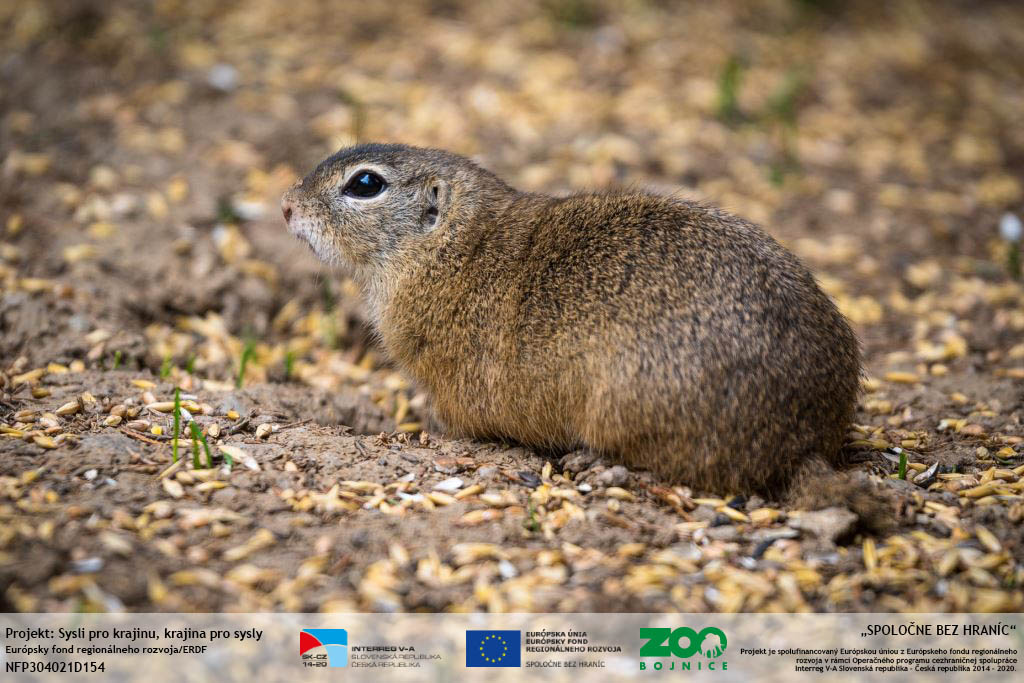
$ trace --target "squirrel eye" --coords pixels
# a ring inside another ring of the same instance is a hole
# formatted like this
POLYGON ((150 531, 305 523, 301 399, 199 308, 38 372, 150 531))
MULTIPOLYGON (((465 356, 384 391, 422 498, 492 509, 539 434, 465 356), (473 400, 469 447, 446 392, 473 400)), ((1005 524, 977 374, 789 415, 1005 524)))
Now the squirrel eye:
POLYGON ((342 192, 346 195, 357 198, 370 198, 376 196, 382 192, 386 186, 386 182, 378 175, 369 171, 359 171, 349 181, 342 192))

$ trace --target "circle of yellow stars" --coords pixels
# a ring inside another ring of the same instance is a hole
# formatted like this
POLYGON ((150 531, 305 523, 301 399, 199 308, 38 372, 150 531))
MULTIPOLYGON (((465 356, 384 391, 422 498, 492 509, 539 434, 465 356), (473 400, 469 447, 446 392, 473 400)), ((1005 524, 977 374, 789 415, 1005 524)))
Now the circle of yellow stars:
POLYGON ((489 663, 498 663, 508 654, 508 645, 504 638, 496 634, 489 634, 481 642, 479 649, 482 657, 489 663), (485 644, 492 639, 498 639, 503 647, 503 652, 493 659, 484 653, 485 644))

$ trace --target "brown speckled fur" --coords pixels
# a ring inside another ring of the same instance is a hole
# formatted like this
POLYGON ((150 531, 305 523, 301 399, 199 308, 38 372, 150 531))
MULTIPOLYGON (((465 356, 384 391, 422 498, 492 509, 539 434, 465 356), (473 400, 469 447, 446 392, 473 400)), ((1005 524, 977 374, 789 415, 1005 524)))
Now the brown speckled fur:
POLYGON ((859 344, 845 320, 800 262, 757 226, 716 209, 684 200, 632 192, 573 195, 564 199, 518 192, 467 159, 441 151, 375 143, 339 151, 288 192, 285 200, 294 212, 289 226, 325 260, 347 264, 363 287, 371 318, 383 345, 398 366, 431 394, 436 415, 455 433, 484 438, 503 437, 550 450, 588 447, 668 480, 718 492, 782 493, 809 463, 835 462, 854 409, 860 374, 859 344), (341 196, 345 177, 362 168, 375 169, 389 184, 384 194, 370 201, 341 196), (431 206, 438 211, 436 225, 428 219, 431 206))

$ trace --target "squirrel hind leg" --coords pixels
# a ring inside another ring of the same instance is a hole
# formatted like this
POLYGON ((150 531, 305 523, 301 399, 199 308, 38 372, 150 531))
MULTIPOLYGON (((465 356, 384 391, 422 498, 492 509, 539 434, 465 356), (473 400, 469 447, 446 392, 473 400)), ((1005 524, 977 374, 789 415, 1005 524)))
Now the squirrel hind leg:
POLYGON ((879 534, 891 531, 897 524, 899 516, 899 501, 893 493, 877 485, 864 472, 844 471, 836 470, 831 464, 820 458, 814 458, 806 462, 799 470, 786 491, 785 503, 795 508, 813 511, 833 507, 845 507, 857 516, 857 528, 867 532, 879 534))

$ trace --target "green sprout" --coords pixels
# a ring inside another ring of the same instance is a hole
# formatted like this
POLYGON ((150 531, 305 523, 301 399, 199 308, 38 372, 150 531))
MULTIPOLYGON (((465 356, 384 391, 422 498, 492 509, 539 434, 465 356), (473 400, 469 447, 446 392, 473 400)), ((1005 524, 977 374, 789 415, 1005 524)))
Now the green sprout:
POLYGON ((217 219, 220 223, 231 224, 239 224, 244 220, 235 209, 229 197, 224 196, 218 199, 217 212, 217 219))
POLYGON ((111 370, 117 370, 120 365, 122 361, 122 354, 121 350, 116 350, 114 354, 113 362, 111 370))
POLYGON ((295 351, 290 350, 285 354, 284 364, 285 376, 286 380, 290 380, 292 377, 294 369, 295 355, 295 351))
POLYGON ((173 423, 172 444, 172 458, 175 463, 178 461, 179 440, 180 429, 181 413, 180 388, 176 387, 174 395, 173 423))
POLYGON ((734 54, 727 61, 719 77, 718 89, 717 116, 725 122, 735 122, 740 118, 738 104, 738 92, 744 67, 741 61, 734 54))
POLYGON ((776 186, 783 185, 786 173, 800 169, 795 148, 794 138, 797 125, 797 102, 805 86, 805 77, 802 71, 794 69, 788 72, 783 82, 773 94, 768 104, 766 117, 774 123, 781 150, 779 157, 771 165, 769 177, 776 186))
POLYGON ((212 454, 206 438, 199 429, 195 421, 189 423, 192 436, 193 448, 193 468, 198 470, 201 466, 199 458, 199 445, 202 444, 206 458, 206 464, 207 468, 212 467, 212 454))
POLYGON ((901 449, 899 455, 898 474, 898 478, 902 480, 906 480, 907 476, 907 455, 906 451, 901 449))
POLYGON ((532 532, 536 532, 540 530, 540 525, 537 518, 536 507, 532 501, 528 504, 527 515, 523 523, 525 529, 532 532))
POLYGON ((352 133, 353 137, 356 142, 361 142, 364 138, 366 119, 366 108, 363 102, 348 91, 339 88, 337 95, 341 102, 352 109, 353 118, 352 127, 352 133))
POLYGON ((238 373, 236 381, 236 388, 242 389, 246 367, 255 350, 255 341, 251 339, 246 342, 240 360, 238 373))
POLYGON ((185 367, 186 372, 191 375, 194 374, 196 357, 196 353, 191 353, 188 358, 185 367))
POLYGON ((579 29, 594 26, 601 21, 601 15, 599 7, 594 3, 587 0, 547 0, 542 3, 542 8, 553 22, 571 28, 579 29))
POLYGON ((999 229, 1000 235, 1007 245, 1007 271, 1011 278, 1019 280, 1022 274, 1021 255, 1021 242, 1024 231, 1020 218, 1015 213, 1007 212, 1000 218, 999 229))
POLYGON ((772 117, 791 127, 796 127, 797 101, 805 86, 805 75, 799 70, 791 69, 787 73, 782 83, 772 96, 769 103, 769 110, 772 117))

